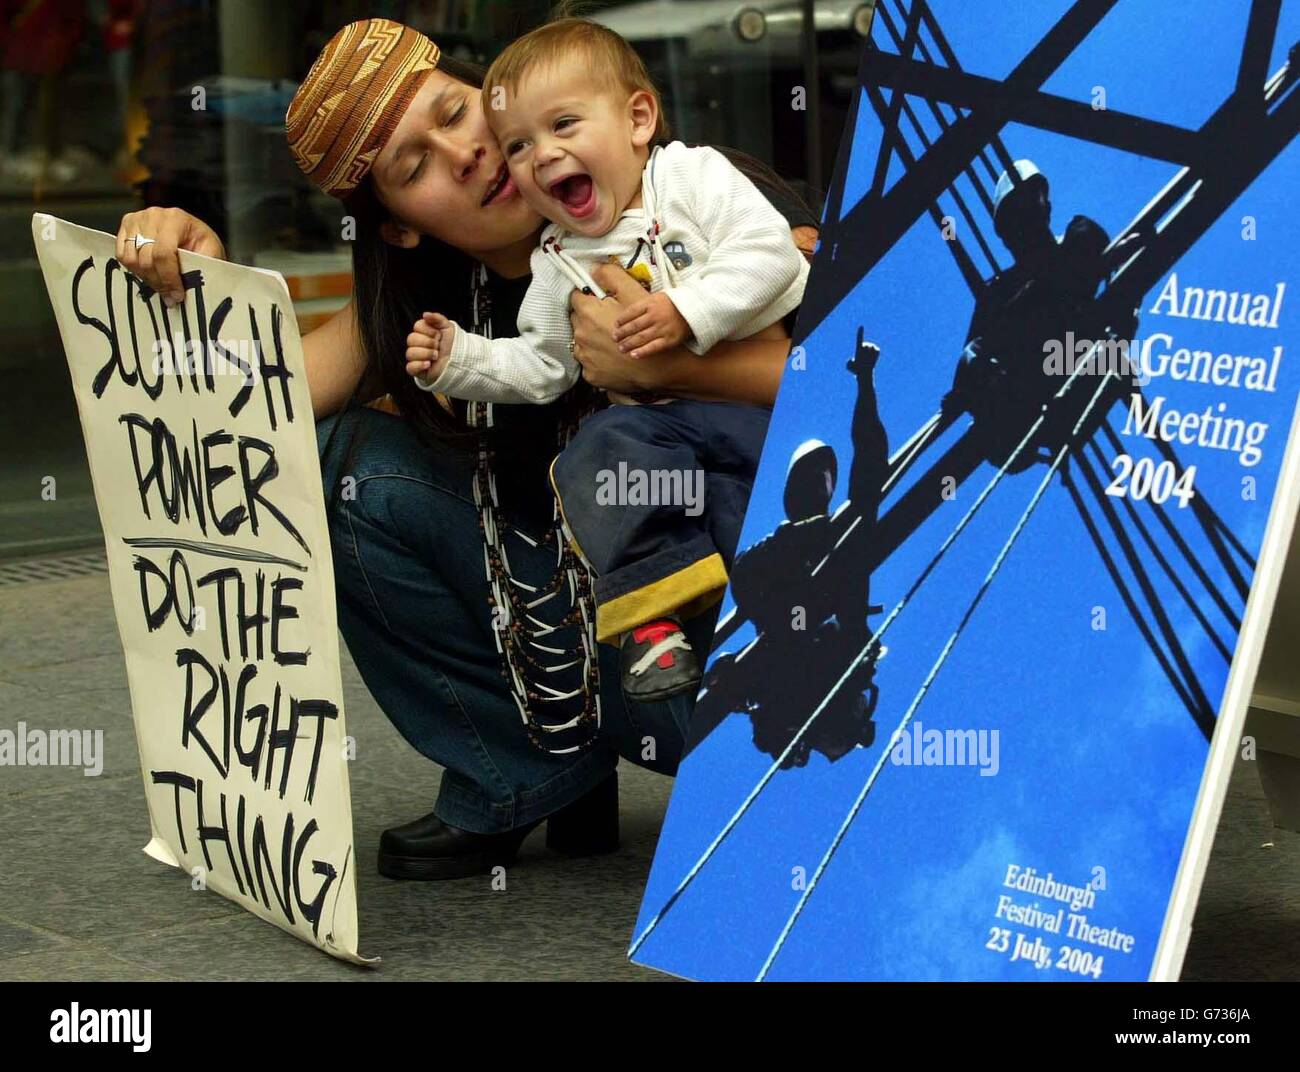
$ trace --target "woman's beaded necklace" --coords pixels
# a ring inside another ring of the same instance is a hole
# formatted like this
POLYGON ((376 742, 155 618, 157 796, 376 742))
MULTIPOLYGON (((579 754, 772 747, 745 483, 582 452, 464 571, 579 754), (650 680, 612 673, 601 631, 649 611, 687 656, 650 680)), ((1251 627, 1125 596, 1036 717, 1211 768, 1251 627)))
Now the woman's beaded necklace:
MULTIPOLYGON (((491 430, 495 424, 493 403, 470 402, 466 414, 467 425, 479 431, 473 490, 483 541, 493 632, 507 682, 531 741, 546 753, 565 754, 581 751, 593 743, 601 724, 599 664, 590 573, 565 538, 558 501, 553 502, 551 527, 539 541, 520 531, 509 529, 498 500, 491 430), (553 575, 541 585, 532 586, 512 576, 504 536, 509 531, 528 545, 554 551, 555 563, 553 575), (557 618, 554 604, 549 609, 550 622, 538 616, 544 605, 567 600, 568 605, 557 618), (565 632, 576 635, 576 642, 565 643, 565 632)), ((474 333, 492 338, 491 303, 486 267, 480 264, 472 272, 471 301, 474 333)), ((581 413, 560 420, 556 450, 562 450, 576 431, 581 413)))

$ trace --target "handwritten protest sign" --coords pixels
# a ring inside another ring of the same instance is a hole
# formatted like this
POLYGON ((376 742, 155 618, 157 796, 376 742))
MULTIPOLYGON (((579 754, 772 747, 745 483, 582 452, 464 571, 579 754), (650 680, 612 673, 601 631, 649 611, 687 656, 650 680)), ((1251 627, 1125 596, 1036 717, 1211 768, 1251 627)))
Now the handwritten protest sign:
POLYGON ((147 854, 190 872, 194 886, 211 889, 336 957, 359 962, 350 797, 332 566, 304 362, 286 285, 280 275, 182 253, 186 301, 174 308, 117 263, 113 237, 39 213, 32 218, 36 248, 69 362, 105 537, 112 594, 124 650, 151 826, 147 854))

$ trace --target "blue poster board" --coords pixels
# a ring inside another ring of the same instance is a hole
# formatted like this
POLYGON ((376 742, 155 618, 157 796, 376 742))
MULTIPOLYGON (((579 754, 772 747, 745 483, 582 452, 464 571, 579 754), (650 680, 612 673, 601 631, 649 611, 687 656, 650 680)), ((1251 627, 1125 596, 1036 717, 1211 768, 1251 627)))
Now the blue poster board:
POLYGON ((721 624, 633 938, 633 960, 695 979, 1090 980, 1177 978, 1298 502, 1300 461, 1292 445, 1300 367, 1291 351, 1300 314, 1296 283, 1300 3, 1134 0, 985 6, 947 0, 880 0, 825 212, 822 236, 742 535, 721 624))

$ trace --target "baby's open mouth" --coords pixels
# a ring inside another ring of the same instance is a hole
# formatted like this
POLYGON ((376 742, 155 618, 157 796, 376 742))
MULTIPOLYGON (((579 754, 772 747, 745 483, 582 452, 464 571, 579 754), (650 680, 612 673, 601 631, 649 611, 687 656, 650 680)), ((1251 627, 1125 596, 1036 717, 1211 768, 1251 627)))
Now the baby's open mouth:
POLYGON ((550 186, 551 195, 561 201, 568 213, 575 218, 581 218, 591 213, 595 206, 595 195, 594 184, 589 174, 578 173, 559 180, 550 186))

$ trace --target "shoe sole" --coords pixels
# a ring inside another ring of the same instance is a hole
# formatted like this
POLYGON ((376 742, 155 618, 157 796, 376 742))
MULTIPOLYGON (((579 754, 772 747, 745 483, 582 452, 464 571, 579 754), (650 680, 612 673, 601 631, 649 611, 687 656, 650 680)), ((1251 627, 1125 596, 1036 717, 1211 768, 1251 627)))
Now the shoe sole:
POLYGON ((416 881, 438 881, 465 878, 486 873, 496 866, 508 866, 514 862, 515 854, 482 855, 478 854, 453 857, 431 858, 398 856, 381 852, 378 857, 378 871, 381 876, 395 880, 416 881))
POLYGON ((624 695, 627 700, 637 703, 650 703, 661 702, 682 695, 694 696, 698 693, 703 680, 697 680, 693 685, 679 686, 668 689, 642 694, 634 694, 624 689, 624 695))
MULTIPOLYGON (((517 853, 487 855, 483 854, 438 858, 406 857, 380 852, 377 869, 381 876, 395 880, 414 881, 439 881, 465 878, 486 873, 496 866, 510 866, 516 861, 517 853)), ((612 854, 622 846, 617 838, 591 843, 565 844, 561 839, 548 837, 546 844, 553 851, 572 859, 612 854)))

